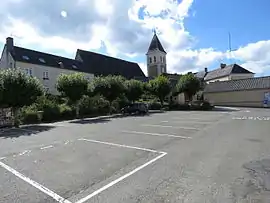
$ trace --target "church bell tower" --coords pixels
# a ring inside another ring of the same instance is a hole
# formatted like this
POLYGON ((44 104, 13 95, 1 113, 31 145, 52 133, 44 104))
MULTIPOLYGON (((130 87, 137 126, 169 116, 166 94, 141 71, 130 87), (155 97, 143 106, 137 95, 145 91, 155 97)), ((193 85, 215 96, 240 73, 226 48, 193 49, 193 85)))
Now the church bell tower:
POLYGON ((147 67, 148 77, 156 77, 162 74, 163 73, 167 73, 166 54, 167 54, 162 45, 160 41, 157 36, 156 32, 154 32, 154 35, 151 42, 147 52, 146 54, 147 62, 147 67))

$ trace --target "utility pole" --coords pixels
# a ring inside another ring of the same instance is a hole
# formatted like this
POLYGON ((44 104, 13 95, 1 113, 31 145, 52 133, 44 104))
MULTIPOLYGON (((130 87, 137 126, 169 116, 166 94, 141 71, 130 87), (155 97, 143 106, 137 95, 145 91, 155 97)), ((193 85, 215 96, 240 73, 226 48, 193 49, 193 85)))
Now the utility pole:
POLYGON ((232 33, 228 32, 228 37, 229 51, 229 57, 232 64, 232 51, 235 51, 237 49, 232 50, 231 41, 231 34, 232 33))

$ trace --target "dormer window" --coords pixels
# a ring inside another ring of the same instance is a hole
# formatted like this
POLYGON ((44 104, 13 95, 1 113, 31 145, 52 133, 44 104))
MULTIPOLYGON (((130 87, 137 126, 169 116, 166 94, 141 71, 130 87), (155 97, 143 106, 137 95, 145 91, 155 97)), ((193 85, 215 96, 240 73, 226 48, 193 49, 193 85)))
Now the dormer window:
POLYGON ((78 67, 76 65, 72 65, 73 70, 74 69, 78 69, 78 67))
POLYGON ((45 63, 45 60, 43 58, 39 58, 39 61, 43 63, 45 63))
POLYGON ((27 56, 23 55, 22 58, 26 60, 27 60, 31 59, 27 56))
POLYGON ((149 59, 149 63, 152 63, 152 58, 150 57, 149 59))
POLYGON ((58 65, 61 67, 59 68, 64 68, 64 66, 63 62, 59 62, 58 65))

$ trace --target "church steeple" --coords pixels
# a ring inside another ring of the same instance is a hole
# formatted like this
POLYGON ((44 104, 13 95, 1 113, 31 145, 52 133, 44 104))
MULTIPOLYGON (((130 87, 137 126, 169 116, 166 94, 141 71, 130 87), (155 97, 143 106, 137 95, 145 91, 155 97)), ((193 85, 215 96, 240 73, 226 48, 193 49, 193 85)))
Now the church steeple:
POLYGON ((165 73, 167 72, 166 61, 166 54, 167 54, 162 45, 155 31, 154 30, 154 34, 147 52, 147 63, 148 77, 156 77, 163 73, 165 73))
POLYGON ((160 41, 157 36, 156 31, 154 31, 154 35, 151 41, 150 45, 148 49, 148 52, 158 50, 164 53, 166 53, 166 52, 163 47, 160 41))

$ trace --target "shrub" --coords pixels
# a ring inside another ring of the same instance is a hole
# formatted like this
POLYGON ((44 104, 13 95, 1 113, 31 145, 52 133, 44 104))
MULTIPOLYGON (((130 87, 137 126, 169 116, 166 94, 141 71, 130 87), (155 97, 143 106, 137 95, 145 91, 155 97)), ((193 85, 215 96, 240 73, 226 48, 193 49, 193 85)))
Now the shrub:
POLYGON ((42 114, 38 111, 35 105, 31 105, 33 106, 24 107, 21 111, 19 116, 20 120, 21 123, 24 124, 33 124, 40 123, 42 118, 42 114))
POLYGON ((69 106, 65 104, 61 104, 60 106, 59 104, 60 112, 60 119, 65 119, 63 120, 70 119, 74 119, 76 116, 76 109, 69 106))
POLYGON ((130 104, 129 100, 124 96, 120 96, 122 97, 119 97, 115 100, 112 102, 111 111, 111 113, 116 113, 120 112, 121 109, 130 104))
POLYGON ((80 116, 86 116, 103 115, 108 114, 110 111, 110 106, 109 102, 102 96, 98 95, 94 97, 83 96, 79 103, 79 112, 80 116))
POLYGON ((160 102, 153 101, 149 103, 148 102, 148 106, 149 110, 161 110, 161 108, 162 106, 160 102))
POLYGON ((190 106, 187 104, 169 104, 169 109, 172 110, 190 110, 190 106))
POLYGON ((51 122, 60 120, 61 116, 60 110, 60 106, 53 102, 50 102, 46 103, 43 107, 43 112, 42 121, 47 122, 51 122))

